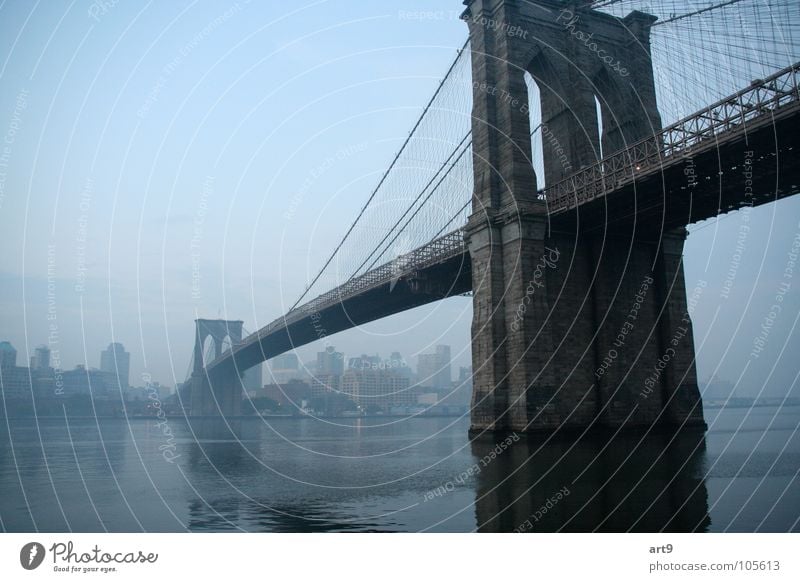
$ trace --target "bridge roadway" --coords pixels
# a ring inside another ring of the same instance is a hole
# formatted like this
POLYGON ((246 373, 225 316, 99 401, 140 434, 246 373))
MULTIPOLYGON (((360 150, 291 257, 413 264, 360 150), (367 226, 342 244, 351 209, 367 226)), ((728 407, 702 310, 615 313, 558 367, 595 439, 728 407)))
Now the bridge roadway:
MULTIPOLYGON (((799 62, 668 127, 654 135, 600 161, 539 192, 536 203, 549 218, 551 230, 572 232, 579 236, 621 236, 660 239, 660 233, 747 206, 757 206, 795 194, 800 184, 800 164, 796 163, 800 145, 799 62)), ((224 378, 293 349, 347 329, 432 302, 472 291, 471 264, 462 229, 458 229, 344 284, 292 310, 246 338, 205 366, 209 379, 224 378)))

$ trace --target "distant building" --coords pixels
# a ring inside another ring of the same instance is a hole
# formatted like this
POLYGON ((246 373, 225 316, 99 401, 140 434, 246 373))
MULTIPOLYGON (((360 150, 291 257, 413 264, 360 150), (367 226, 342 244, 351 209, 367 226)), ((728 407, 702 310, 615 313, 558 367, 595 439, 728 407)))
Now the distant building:
POLYGON ((356 411, 356 405, 347 394, 342 393, 341 389, 342 375, 317 375, 313 377, 311 384, 311 406, 317 413, 325 415, 338 415, 345 411, 356 411))
POLYGON ((111 375, 112 379, 111 383, 114 389, 123 392, 128 388, 129 384, 130 354, 124 350, 124 346, 120 343, 111 343, 106 350, 101 352, 100 365, 100 371, 111 375))
MULTIPOLYGON (((124 391, 125 400, 130 402, 152 400, 163 400, 171 395, 171 389, 167 386, 163 386, 158 382, 150 382, 147 386, 129 387, 124 391)), ((111 379, 113 383, 113 376, 111 379)))
POLYGON ((30 367, 16 367, 17 352, 9 342, 3 340, 0 344, 0 370, 2 370, 2 386, 6 398, 30 398, 31 391, 37 396, 48 397, 53 395, 54 377, 54 372, 50 365, 50 350, 45 346, 39 346, 30 360, 30 367))
POLYGON ((413 371, 405 359, 400 352, 395 351, 391 353, 390 357, 386 362, 388 369, 395 370, 398 374, 411 380, 413 376, 413 371))
POLYGON ((365 411, 373 411, 388 412, 393 406, 411 406, 417 404, 417 388, 411 387, 409 379, 391 371, 379 369, 350 369, 343 375, 341 383, 341 392, 346 395, 365 411))
POLYGON ((419 394, 417 399, 417 403, 421 405, 429 406, 437 404, 438 400, 438 393, 434 392, 427 392, 419 394))
POLYGON ((451 372, 451 359, 450 346, 444 345, 438 345, 433 354, 420 354, 418 357, 417 376, 419 385, 428 388, 432 388, 436 390, 449 390, 452 381, 451 372))
POLYGON ((391 353, 389 359, 384 359, 379 355, 369 356, 365 354, 355 358, 351 358, 348 363, 348 369, 363 370, 382 370, 393 371, 399 375, 408 377, 410 379, 413 373, 401 353, 396 351, 391 353))
POLYGON ((33 391, 36 396, 41 399, 47 399, 59 396, 61 394, 62 378, 61 372, 56 373, 54 369, 49 367, 45 368, 37 368, 31 367, 30 371, 33 391))
POLYGON ((261 395, 265 396, 275 401, 289 412, 298 412, 305 402, 311 400, 311 388, 309 384, 303 381, 298 380, 294 380, 284 384, 268 384, 264 386, 261 395))
POLYGON ((35 352, 30 361, 30 368, 33 370, 46 370, 50 368, 50 359, 51 353, 49 348, 45 345, 41 345, 36 348, 35 352))
POLYGON ((417 381, 419 386, 426 388, 434 388, 436 378, 437 362, 437 358, 435 354, 419 354, 417 358, 417 381))
POLYGON ((344 353, 335 351, 335 347, 328 346, 325 351, 317 353, 315 375, 341 375, 344 371, 344 353))
POLYGON ((25 367, 9 366, 5 365, 0 370, 0 387, 2 387, 2 398, 9 400, 30 399, 32 390, 32 380, 29 368, 25 367))
POLYGON ((111 392, 119 392, 117 373, 107 372, 93 368, 87 369, 82 365, 78 365, 75 369, 62 372, 63 388, 64 396, 68 396, 83 395, 104 398, 111 392))
POLYGON ((473 388, 472 373, 471 367, 459 367, 459 375, 458 379, 452 383, 452 388, 448 394, 443 399, 443 403, 451 405, 458 405, 469 406, 471 402, 473 388))
POLYGON ((323 397, 331 393, 336 393, 340 392, 342 375, 323 374, 313 376, 311 383, 311 394, 312 398, 316 398, 323 397))
POLYGON ((471 366, 463 366, 459 367, 459 371, 458 382, 462 383, 468 380, 471 382, 472 375, 472 371, 471 366))
POLYGON ((447 345, 436 346, 436 356, 437 354, 439 368, 437 372, 435 386, 439 389, 449 389, 452 381, 451 364, 451 348, 447 345))
POLYGON ((16 367, 17 352, 10 342, 6 341, 2 341, 0 344, 0 368, 11 368, 16 367))
POLYGON ((30 369, 26 367, 16 367, 17 352, 10 342, 4 340, 0 345, 0 398, 11 400, 30 399, 32 390, 32 381, 30 369))

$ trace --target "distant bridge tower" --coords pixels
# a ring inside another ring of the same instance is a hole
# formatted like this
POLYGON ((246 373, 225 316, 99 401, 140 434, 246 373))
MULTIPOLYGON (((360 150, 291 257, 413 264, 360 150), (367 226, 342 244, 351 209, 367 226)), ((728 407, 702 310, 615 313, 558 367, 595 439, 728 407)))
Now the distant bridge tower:
POLYGON ((660 129, 649 42, 653 16, 636 11, 621 19, 590 9, 587 2, 544 0, 467 0, 463 18, 469 25, 472 56, 474 193, 466 238, 472 261, 473 293, 472 353, 474 380, 472 429, 530 431, 595 426, 704 425, 694 363, 694 348, 682 264, 685 229, 666 233, 638 231, 634 228, 606 227, 602 221, 584 223, 576 211, 570 224, 552 225, 545 202, 537 200, 537 181, 532 164, 526 71, 540 88, 545 179, 550 186, 573 172, 660 129))
POLYGON ((220 356, 226 343, 231 347, 241 344, 243 321, 196 319, 196 327, 191 392, 191 416, 240 415, 242 390, 240 378, 235 373, 212 378, 208 376, 204 366, 210 362, 204 362, 204 348, 209 337, 214 349, 210 361, 220 356))

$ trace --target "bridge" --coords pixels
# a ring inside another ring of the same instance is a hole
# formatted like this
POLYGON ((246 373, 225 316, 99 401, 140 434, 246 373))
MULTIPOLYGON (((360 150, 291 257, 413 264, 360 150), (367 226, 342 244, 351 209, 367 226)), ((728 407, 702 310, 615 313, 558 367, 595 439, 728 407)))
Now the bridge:
MULTIPOLYGON (((663 19, 633 9, 623 16, 612 14, 613 2, 467 0, 464 15, 470 34, 410 134, 356 218, 308 288, 288 312, 245 338, 241 321, 197 320, 192 368, 190 414, 197 416, 240 414, 242 373, 254 365, 332 334, 455 295, 472 293, 473 429, 531 431, 591 426, 705 427, 696 376, 690 312, 681 258, 687 225, 743 208, 774 202, 797 192, 800 180, 797 156, 800 105, 799 64, 790 59, 793 47, 768 36, 772 20, 755 18, 760 45, 739 50, 725 19, 741 2, 723 2, 663 19), (701 85, 703 97, 716 93, 719 99, 688 113, 686 100, 657 89, 658 64, 675 58, 674 39, 657 31, 697 21, 699 28, 719 25, 711 54, 695 58, 724 72, 701 85), (408 202, 388 218, 376 212, 381 199, 399 191, 408 202), (351 265, 341 283, 304 302, 340 264, 351 265), (214 339, 214 355, 202 354, 207 337, 214 339), (447 141, 432 137, 445 128, 456 134, 447 141), (739 81, 738 89, 719 94, 730 80, 739 81), (721 59, 719 42, 734 47, 721 59), (662 128, 664 116, 676 119, 662 128), (374 238, 376 223, 384 235, 374 238)), ((800 23, 800 13, 785 5, 793 27, 800 23)))

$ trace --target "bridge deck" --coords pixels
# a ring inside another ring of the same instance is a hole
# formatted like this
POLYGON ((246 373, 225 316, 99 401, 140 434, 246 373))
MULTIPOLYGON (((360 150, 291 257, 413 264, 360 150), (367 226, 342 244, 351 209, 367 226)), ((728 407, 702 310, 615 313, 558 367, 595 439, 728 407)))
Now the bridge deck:
POLYGON ((471 268, 464 244, 463 231, 459 229, 436 239, 430 243, 349 281, 290 311, 246 338, 231 350, 224 352, 207 366, 208 373, 230 372, 231 365, 239 371, 289 350, 323 338, 327 335, 451 296, 463 294, 471 290, 471 268))
MULTIPOLYGON (((718 206, 683 215, 683 224, 705 219, 744 204, 743 200, 726 203, 722 195, 727 183, 733 186, 741 185, 741 172, 736 176, 732 171, 744 165, 743 153, 759 146, 763 155, 775 158, 776 164, 783 163, 785 168, 767 168, 768 163, 761 163, 762 175, 777 174, 783 180, 795 166, 789 155, 779 160, 776 148, 791 151, 796 134, 797 112, 800 105, 799 62, 767 78, 753 82, 751 86, 725 98, 696 113, 665 128, 658 133, 579 171, 542 191, 551 216, 557 216, 611 195, 626 191, 653 178, 662 177, 662 207, 677 201, 682 208, 690 205, 697 189, 717 188, 720 194, 718 206), (670 171, 677 166, 683 168, 692 159, 695 167, 707 161, 709 175, 719 176, 715 181, 703 176, 702 184, 697 174, 704 168, 693 168, 692 172, 698 183, 694 185, 687 184, 686 176, 676 181, 682 188, 670 191, 670 171), (737 145, 741 145, 738 156, 732 157, 737 145)), ((774 199, 791 194, 796 182, 788 181, 784 188, 777 181, 767 195, 774 199)), ((634 205, 634 212, 640 212, 640 205, 634 205)))

